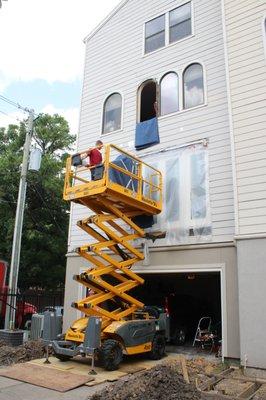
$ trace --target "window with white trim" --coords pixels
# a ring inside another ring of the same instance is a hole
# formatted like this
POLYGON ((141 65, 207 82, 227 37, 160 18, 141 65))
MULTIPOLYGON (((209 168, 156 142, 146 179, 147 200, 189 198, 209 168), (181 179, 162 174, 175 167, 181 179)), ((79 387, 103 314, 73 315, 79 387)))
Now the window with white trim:
POLYGON ((176 42, 184 38, 192 35, 192 8, 191 1, 188 1, 180 6, 161 15, 145 23, 145 44, 144 53, 147 54, 152 52, 160 48, 167 46, 172 43, 176 42))
POLYGON ((172 43, 182 39, 187 36, 189 36, 192 34, 191 11, 191 3, 189 2, 169 12, 169 42, 172 43))
POLYGON ((145 53, 148 53, 165 46, 165 15, 162 15, 150 21, 145 24, 145 53))
POLYGON ((161 113, 159 114, 164 115, 169 114, 175 112, 179 110, 179 82, 178 75, 174 72, 170 72, 166 74, 165 74, 161 80, 160 85, 160 107, 161 113))
POLYGON ((185 109, 191 108, 199 105, 204 104, 204 85, 203 70, 202 65, 198 63, 195 63, 188 66, 185 70, 183 74, 183 95, 184 99, 183 101, 183 105, 185 109))
POLYGON ((102 134, 104 134, 119 130, 121 129, 122 106, 122 98, 120 94, 118 93, 113 93, 105 100, 103 110, 103 119, 102 134))

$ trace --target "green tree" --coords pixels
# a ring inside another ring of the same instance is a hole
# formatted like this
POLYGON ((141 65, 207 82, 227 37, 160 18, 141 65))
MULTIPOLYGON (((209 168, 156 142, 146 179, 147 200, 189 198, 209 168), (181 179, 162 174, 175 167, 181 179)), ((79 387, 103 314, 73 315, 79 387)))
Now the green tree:
MULTIPOLYGON (((74 137, 69 134, 69 126, 64 118, 56 114, 52 116, 47 114, 41 114, 34 124, 34 141, 41 147, 43 154, 40 172, 29 171, 22 240, 19 280, 19 289, 26 289, 30 287, 37 287, 45 289, 54 289, 63 285, 65 270, 65 256, 67 248, 67 240, 69 213, 69 204, 62 199, 63 186, 64 182, 63 170, 67 153, 74 141, 74 137)), ((25 124, 21 122, 20 126, 10 124, 7 129, 0 128, 0 258, 10 261, 11 256, 13 232, 20 173, 20 168, 26 131, 25 124)))

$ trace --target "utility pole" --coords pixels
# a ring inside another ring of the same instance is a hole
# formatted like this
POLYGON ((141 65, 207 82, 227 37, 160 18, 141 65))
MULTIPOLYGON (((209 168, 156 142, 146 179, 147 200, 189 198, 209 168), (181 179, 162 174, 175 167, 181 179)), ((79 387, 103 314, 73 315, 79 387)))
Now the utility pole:
POLYGON ((29 114, 25 143, 24 144, 23 159, 20 178, 19 192, 18 195, 13 240, 12 251, 9 279, 9 294, 7 301, 5 320, 5 329, 14 329, 15 325, 16 309, 16 300, 18 276, 19 270, 20 259, 21 241, 26 194, 27 180, 26 181, 28 169, 30 148, 33 132, 34 110, 28 110, 29 114))

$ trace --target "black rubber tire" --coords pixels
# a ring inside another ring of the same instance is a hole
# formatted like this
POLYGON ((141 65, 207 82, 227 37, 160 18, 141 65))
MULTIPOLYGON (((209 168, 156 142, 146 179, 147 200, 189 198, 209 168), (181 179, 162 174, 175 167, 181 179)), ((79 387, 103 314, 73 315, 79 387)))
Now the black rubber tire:
POLYGON ((56 354, 55 352, 54 356, 62 362, 64 362, 68 361, 72 359, 72 357, 70 356, 60 354, 56 354))
POLYGON ((164 335, 160 334, 156 334, 154 337, 152 344, 152 349, 150 353, 149 354, 149 358, 153 360, 158 360, 162 358, 165 354, 165 349, 166 341, 164 335))
POLYGON ((186 338, 186 329, 183 327, 178 327, 180 328, 176 328, 173 335, 172 340, 171 340, 174 345, 181 346, 185 344, 186 338))
POLYGON ((103 343, 100 349, 99 354, 99 361, 100 365, 104 367, 106 370, 111 371, 117 370, 123 358, 123 353, 122 348, 119 342, 115 340, 111 339, 106 339, 103 343))

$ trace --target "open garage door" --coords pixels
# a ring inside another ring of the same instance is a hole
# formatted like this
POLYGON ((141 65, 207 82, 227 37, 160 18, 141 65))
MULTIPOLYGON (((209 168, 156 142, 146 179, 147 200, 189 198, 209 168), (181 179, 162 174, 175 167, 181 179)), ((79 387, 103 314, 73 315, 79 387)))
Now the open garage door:
POLYGON ((221 321, 221 293, 220 272, 215 272, 185 273, 155 273, 142 275, 145 280, 145 284, 134 292, 136 296, 147 305, 162 306, 167 307, 170 318, 170 334, 172 344, 192 346, 198 323, 202 317, 211 317, 211 329, 217 337, 217 340, 221 339, 222 324, 221 321))

